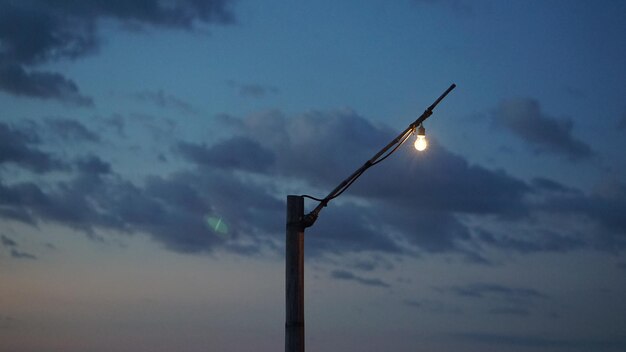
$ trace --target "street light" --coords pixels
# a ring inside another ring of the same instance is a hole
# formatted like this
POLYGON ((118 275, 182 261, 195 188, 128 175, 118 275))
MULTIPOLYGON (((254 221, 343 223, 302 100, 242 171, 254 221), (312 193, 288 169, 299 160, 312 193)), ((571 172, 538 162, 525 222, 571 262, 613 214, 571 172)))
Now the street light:
POLYGON ((369 168, 381 162, 393 153, 415 132, 417 136, 415 143, 415 148, 420 151, 426 150, 427 142, 425 138, 425 129, 422 124, 427 118, 431 116, 435 107, 457 85, 453 84, 412 123, 400 134, 334 189, 324 198, 318 198, 307 195, 287 195, 286 243, 286 313, 285 336, 285 352, 304 352, 304 259, 304 229, 313 225, 317 219, 322 209, 327 206, 330 201, 338 197, 348 188, 369 168), (304 214, 304 197, 320 202, 315 209, 308 214, 304 214))
POLYGON ((414 145, 415 149, 419 151, 423 151, 427 148, 428 144, 425 134, 425 129, 421 123, 416 134, 416 139, 414 145))

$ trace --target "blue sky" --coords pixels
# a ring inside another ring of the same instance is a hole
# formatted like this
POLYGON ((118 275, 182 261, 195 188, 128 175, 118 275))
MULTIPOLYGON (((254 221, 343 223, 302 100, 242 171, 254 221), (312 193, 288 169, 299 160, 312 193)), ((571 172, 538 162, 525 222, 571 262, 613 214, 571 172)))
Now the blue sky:
POLYGON ((284 238, 285 204, 287 194, 323 196, 419 116, 452 82, 458 85, 425 124, 430 146, 418 154, 409 143, 366 173, 346 193, 325 208, 315 226, 306 230, 306 294, 307 350, 359 351, 622 351, 626 346, 626 161, 622 153, 626 146, 626 42, 625 1, 466 1, 462 0, 328 1, 300 4, 288 1, 172 0, 52 2, 0 0, 0 340, 0 351, 274 351, 284 348, 284 238))

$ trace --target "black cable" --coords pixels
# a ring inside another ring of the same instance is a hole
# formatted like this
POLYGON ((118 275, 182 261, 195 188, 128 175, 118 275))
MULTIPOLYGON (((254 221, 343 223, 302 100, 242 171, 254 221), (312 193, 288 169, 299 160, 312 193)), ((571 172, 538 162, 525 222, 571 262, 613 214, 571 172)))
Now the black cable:
POLYGON ((307 198, 320 202, 325 201, 322 199, 318 198, 308 195, 300 195, 303 197, 307 198))
POLYGON ((370 164, 359 173, 354 176, 344 187, 342 187, 340 191, 333 195, 323 199, 315 197, 308 195, 303 195, 301 196, 307 198, 320 202, 328 203, 331 199, 332 200, 338 197, 348 189, 367 169, 381 162, 387 158, 392 154, 411 136, 411 132, 408 132, 404 138, 389 152, 378 160, 370 164))
POLYGON ((404 138, 389 152, 384 156, 378 160, 372 163, 372 166, 377 164, 381 162, 391 155, 411 136, 412 132, 408 132, 404 138))
POLYGON ((373 165, 374 164, 370 165, 352 178, 339 192, 328 199, 328 201, 329 201, 336 198, 342 194, 348 188, 363 174, 365 170, 373 165))

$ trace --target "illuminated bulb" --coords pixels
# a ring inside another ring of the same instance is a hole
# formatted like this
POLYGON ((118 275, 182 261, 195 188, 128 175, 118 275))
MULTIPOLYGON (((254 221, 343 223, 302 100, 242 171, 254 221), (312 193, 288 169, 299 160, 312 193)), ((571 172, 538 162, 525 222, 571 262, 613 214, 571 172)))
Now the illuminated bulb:
POLYGON ((425 136, 425 129, 421 124, 418 128, 417 135, 414 145, 417 151, 423 151, 427 148, 428 144, 428 143, 425 136))

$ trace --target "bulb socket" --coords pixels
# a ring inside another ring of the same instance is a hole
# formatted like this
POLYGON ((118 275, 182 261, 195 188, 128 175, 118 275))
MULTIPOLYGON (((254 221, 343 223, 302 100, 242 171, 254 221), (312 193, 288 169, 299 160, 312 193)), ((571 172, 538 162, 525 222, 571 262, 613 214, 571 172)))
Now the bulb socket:
POLYGON ((422 124, 420 124, 417 130, 417 135, 420 136, 425 136, 425 129, 422 124))

